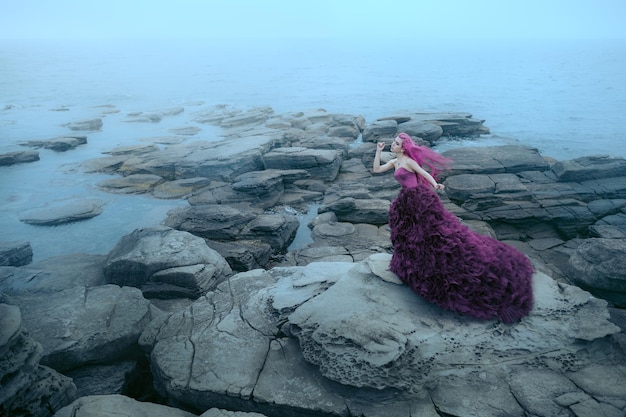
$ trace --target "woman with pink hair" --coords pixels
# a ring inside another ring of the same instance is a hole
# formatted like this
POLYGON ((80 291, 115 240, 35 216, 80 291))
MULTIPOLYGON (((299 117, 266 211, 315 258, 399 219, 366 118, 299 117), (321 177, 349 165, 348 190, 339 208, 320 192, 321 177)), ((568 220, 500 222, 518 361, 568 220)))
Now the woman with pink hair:
POLYGON ((394 139, 390 149, 397 157, 381 165, 381 153, 385 146, 384 142, 378 143, 372 171, 379 173, 394 169, 394 176, 402 187, 390 207, 389 222, 393 252, 390 268, 402 281, 427 300, 443 308, 482 319, 500 319, 506 323, 515 323, 530 313, 533 306, 532 281, 533 269, 527 257, 516 249, 488 236, 478 234, 465 225, 452 213, 445 209, 436 191, 446 188, 436 180, 438 176, 452 161, 426 147, 416 145, 408 134, 400 133, 394 139))

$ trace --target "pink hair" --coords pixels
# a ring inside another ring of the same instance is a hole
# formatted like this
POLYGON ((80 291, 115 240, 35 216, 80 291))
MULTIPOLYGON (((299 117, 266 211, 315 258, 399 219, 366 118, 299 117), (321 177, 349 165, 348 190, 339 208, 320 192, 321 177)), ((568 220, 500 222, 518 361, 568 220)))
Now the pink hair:
MULTIPOLYGON (((414 160, 423 168, 424 168, 437 180, 440 173, 448 169, 452 160, 434 151, 427 147, 416 145, 411 136, 406 133, 400 133, 396 136, 402 140, 402 148, 407 156, 414 160)), ((427 183, 426 179, 419 175, 418 174, 418 179, 423 182, 427 183)))

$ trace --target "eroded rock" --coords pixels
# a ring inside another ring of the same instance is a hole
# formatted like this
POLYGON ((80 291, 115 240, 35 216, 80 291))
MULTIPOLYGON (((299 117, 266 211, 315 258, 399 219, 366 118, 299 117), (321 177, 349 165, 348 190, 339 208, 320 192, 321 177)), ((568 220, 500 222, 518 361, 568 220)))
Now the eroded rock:
MULTIPOLYGON (((535 307, 530 316, 511 326, 495 321, 481 321, 443 311, 414 294, 408 287, 380 279, 384 255, 359 263, 319 262, 303 267, 275 268, 268 271, 256 270, 236 275, 183 311, 152 322, 141 338, 141 344, 150 355, 157 379, 156 386, 161 393, 201 409, 209 405, 230 409, 235 404, 245 404, 246 409, 263 412, 270 403, 274 414, 290 409, 329 415, 350 412, 369 416, 408 415, 433 412, 433 406, 452 415, 493 415, 494 408, 508 415, 523 415, 532 409, 534 391, 521 389, 518 368, 548 372, 568 382, 571 375, 613 355, 604 338, 620 330, 608 320, 607 303, 576 287, 560 284, 540 273, 534 275, 535 307), (581 348, 589 353, 580 356, 581 348)), ((617 392, 601 397, 570 383, 572 387, 554 395, 590 395, 597 403, 596 410, 619 401, 617 392)), ((569 405, 557 404, 554 408, 566 413, 569 405)))

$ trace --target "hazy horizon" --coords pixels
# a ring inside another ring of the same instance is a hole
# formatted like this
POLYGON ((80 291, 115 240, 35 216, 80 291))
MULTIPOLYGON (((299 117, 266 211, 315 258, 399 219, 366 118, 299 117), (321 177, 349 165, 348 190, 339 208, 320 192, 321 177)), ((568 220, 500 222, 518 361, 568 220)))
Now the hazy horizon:
POLYGON ((0 40, 39 39, 176 39, 360 39, 434 39, 451 40, 506 39, 626 39, 626 26, 622 23, 626 12, 626 2, 622 0, 526 0, 478 0, 471 2, 456 0, 426 1, 422 0, 354 1, 320 0, 308 3, 271 0, 260 2, 253 0, 208 1, 198 0, 181 0, 176 3, 140 0, 131 1, 113 0, 105 3, 64 0, 45 2, 38 0, 22 0, 3 5, 0 24, 3 29, 0 40))

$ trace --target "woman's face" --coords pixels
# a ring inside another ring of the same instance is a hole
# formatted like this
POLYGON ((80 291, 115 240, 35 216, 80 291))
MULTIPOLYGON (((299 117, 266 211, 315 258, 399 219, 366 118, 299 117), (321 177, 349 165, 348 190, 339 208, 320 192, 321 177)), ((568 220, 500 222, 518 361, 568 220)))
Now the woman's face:
POLYGON ((402 139, 398 137, 397 136, 391 144, 391 152, 396 153, 401 153, 402 147, 402 139))

